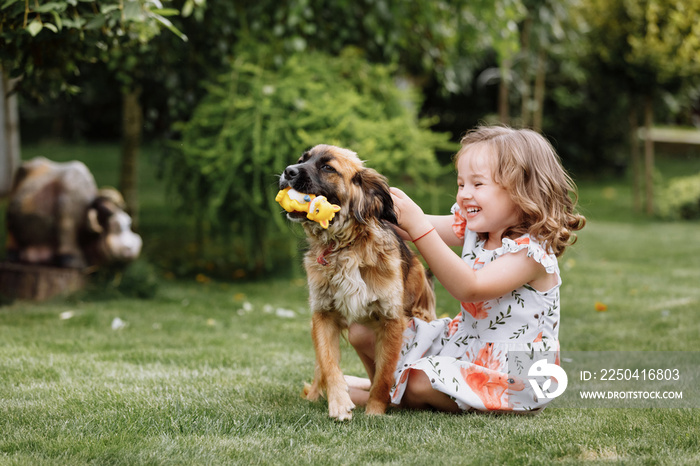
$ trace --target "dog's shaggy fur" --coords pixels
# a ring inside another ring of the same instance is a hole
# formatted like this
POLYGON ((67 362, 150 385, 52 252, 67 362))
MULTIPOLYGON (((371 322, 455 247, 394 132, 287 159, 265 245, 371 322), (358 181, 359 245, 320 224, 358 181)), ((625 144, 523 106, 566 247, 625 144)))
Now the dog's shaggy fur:
POLYGON ((374 330, 376 336, 375 351, 375 372, 365 413, 375 415, 385 413, 402 342, 402 335, 409 317, 415 316, 428 321, 435 319, 435 298, 432 284, 420 262, 391 227, 398 223, 386 179, 375 171, 365 167, 355 153, 349 150, 327 145, 318 145, 303 154, 297 164, 287 167, 280 179, 280 190, 289 186, 300 192, 326 196, 328 201, 341 207, 327 230, 308 220, 305 213, 288 213, 290 219, 302 222, 310 245, 304 260, 310 292, 310 304, 312 312, 312 335, 316 356, 316 369, 313 383, 305 392, 306 398, 314 401, 326 390, 330 417, 340 420, 351 419, 354 406, 350 398, 347 385, 339 366, 340 359, 339 338, 343 329, 352 323, 360 323, 374 330))

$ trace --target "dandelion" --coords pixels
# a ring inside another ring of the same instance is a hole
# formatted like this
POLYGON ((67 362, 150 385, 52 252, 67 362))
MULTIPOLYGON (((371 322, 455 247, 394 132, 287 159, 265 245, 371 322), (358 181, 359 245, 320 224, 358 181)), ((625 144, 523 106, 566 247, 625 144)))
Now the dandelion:
POLYGON ((605 304, 601 302, 596 302, 595 305, 595 310, 598 312, 605 312, 608 310, 608 306, 605 304))

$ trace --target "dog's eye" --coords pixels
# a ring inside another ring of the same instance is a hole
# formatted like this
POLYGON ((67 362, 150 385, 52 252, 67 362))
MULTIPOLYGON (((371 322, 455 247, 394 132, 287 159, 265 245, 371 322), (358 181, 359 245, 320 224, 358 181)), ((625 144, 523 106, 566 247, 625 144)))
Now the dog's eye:
POLYGON ((322 164, 321 170, 328 173, 337 173, 335 169, 331 166, 328 164, 324 164, 323 166, 322 164))

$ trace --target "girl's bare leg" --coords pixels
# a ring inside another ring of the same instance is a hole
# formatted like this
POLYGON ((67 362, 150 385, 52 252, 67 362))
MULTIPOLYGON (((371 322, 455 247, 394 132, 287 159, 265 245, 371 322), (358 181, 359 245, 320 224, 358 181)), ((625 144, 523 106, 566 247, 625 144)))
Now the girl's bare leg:
POLYGON ((371 329, 359 324, 351 324, 348 331, 348 340, 357 353, 364 366, 369 377, 368 379, 351 376, 345 376, 345 379, 348 384, 351 399, 356 406, 365 406, 369 396, 369 391, 375 371, 374 353, 375 339, 374 333, 371 329))
MULTIPOLYGON (((354 404, 358 406, 365 406, 369 396, 369 389, 375 373, 374 351, 375 347, 375 336, 372 330, 360 324, 351 324, 348 333, 348 339, 360 358, 370 378, 366 379, 350 376, 344 376, 349 387, 349 394, 354 404)), ((455 402, 447 395, 433 388, 427 375, 423 371, 415 370, 410 373, 406 389, 400 407, 412 409, 432 409, 447 412, 457 412, 461 411, 455 402)))
POLYGON ((432 409, 440 411, 456 413, 461 411, 456 402, 447 395, 433 388, 427 375, 422 370, 412 370, 409 375, 406 388, 400 406, 405 408, 421 410, 428 409, 432 409))

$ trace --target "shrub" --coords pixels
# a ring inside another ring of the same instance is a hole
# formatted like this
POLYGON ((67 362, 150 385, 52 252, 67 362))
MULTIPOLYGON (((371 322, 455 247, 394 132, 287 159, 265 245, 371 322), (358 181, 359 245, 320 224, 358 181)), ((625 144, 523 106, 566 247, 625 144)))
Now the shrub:
POLYGON ((678 177, 671 180, 669 184, 660 194, 658 202, 658 210, 661 216, 665 218, 682 219, 690 220, 693 219, 700 219, 700 173, 695 175, 683 177, 678 177))
POLYGON ((447 136, 430 132, 427 121, 419 121, 416 115, 420 103, 417 94, 397 88, 390 68, 367 63, 356 50, 347 50, 337 58, 319 53, 292 55, 276 66, 272 56, 258 45, 237 54, 230 71, 209 87, 207 97, 196 107, 191 121, 176 126, 181 136, 166 159, 170 182, 183 207, 200 215, 241 242, 234 250, 242 251, 241 265, 249 270, 270 269, 272 265, 268 252, 270 237, 288 227, 274 198, 277 191, 277 176, 306 149, 319 143, 327 143, 350 148, 385 175, 406 177, 419 184, 427 183, 441 172, 435 157, 435 148, 446 144, 447 136))
POLYGON ((155 297, 160 285, 158 274, 153 265, 142 258, 127 264, 104 265, 91 275, 91 279, 86 289, 76 294, 78 299, 113 299, 121 296, 133 298, 150 299, 155 297))

